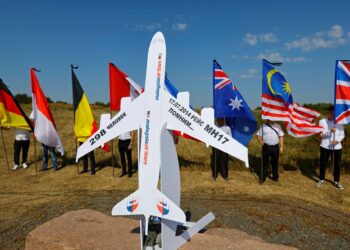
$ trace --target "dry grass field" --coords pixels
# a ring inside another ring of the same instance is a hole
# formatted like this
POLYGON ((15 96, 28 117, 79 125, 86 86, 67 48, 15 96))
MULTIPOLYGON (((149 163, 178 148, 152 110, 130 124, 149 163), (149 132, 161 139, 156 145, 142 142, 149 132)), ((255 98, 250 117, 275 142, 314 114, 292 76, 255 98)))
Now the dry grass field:
MULTIPOLYGON (((261 237, 268 241, 281 243, 307 249, 350 248, 350 175, 350 140, 345 141, 344 145, 341 180, 346 190, 338 190, 331 184, 333 179, 330 165, 327 174, 328 183, 320 189, 316 188, 318 172, 319 143, 318 138, 294 139, 286 135, 285 150, 280 160, 280 180, 277 184, 269 180, 261 186, 253 169, 260 168, 260 147, 254 137, 249 146, 251 169, 247 169, 237 160, 231 159, 229 165, 229 181, 225 182, 220 177, 216 182, 211 179, 210 162, 211 149, 201 143, 180 138, 177 148, 181 170, 182 209, 191 210, 195 219, 212 210, 217 218, 210 226, 236 228, 261 237)), ((37 158, 34 157, 34 141, 31 142, 29 154, 29 169, 7 170, 3 144, 0 147, 0 249, 20 249, 24 247, 26 234, 40 224, 67 211, 83 208, 90 208, 109 213, 115 203, 137 188, 137 173, 131 178, 119 178, 120 171, 116 140, 114 143, 114 161, 117 167, 113 176, 111 154, 100 150, 96 150, 97 171, 95 177, 88 174, 78 175, 75 160, 75 142, 73 132, 73 119, 72 106, 68 104, 52 104, 51 108, 66 152, 64 157, 59 159, 61 166, 59 171, 35 172, 41 169, 41 149, 39 143, 36 143, 37 158)), ((11 169, 13 165, 13 129, 3 131, 11 169)), ((101 113, 108 112, 108 108, 91 105, 97 120, 101 113)), ((28 114, 30 109, 29 105, 24 107, 28 114)), ((136 164, 136 156, 134 152, 133 159, 136 164)), ((136 143, 133 150, 136 152, 136 143)))

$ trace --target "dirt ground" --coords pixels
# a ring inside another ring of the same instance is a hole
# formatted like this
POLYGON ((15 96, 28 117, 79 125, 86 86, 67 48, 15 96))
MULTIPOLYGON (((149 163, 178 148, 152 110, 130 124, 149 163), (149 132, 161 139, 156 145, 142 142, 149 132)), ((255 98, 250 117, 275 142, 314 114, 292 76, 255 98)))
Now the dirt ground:
MULTIPOLYGON (((227 183, 220 178, 215 182, 210 177, 210 171, 206 170, 201 171, 185 168, 181 169, 182 193, 181 207, 192 212, 194 221, 212 210, 217 219, 209 227, 234 228, 259 237, 269 242, 283 244, 303 249, 350 249, 350 192, 350 180, 349 175, 342 176, 345 190, 338 190, 329 182, 320 189, 316 188, 314 179, 305 177, 301 172, 294 171, 290 172, 284 171, 281 175, 279 184, 269 180, 263 185, 258 184, 255 174, 246 169, 240 170, 230 169, 230 179, 227 183)), ((98 171, 94 177, 89 174, 78 175, 76 165, 68 165, 56 172, 52 171, 35 173, 34 163, 27 169, 21 169, 7 172, 3 163, 0 176, 0 249, 23 249, 26 235, 37 226, 51 219, 68 211, 86 208, 90 208, 110 215, 112 206, 137 188, 137 173, 132 178, 122 177, 116 177, 120 170, 116 168, 115 177, 112 176, 112 167, 105 167, 98 171)), ((332 179, 330 173, 327 178, 332 179)))

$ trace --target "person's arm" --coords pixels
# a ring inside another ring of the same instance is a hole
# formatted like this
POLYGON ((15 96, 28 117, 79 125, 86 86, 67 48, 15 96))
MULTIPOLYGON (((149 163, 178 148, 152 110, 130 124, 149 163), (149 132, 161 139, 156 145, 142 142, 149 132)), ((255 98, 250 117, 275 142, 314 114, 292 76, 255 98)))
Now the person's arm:
POLYGON ((128 149, 130 149, 131 151, 132 147, 134 138, 134 131, 129 132, 131 133, 131 140, 129 144, 128 149))
POLYGON ((262 128, 263 124, 259 129, 257 133, 256 132, 256 137, 258 141, 262 146, 264 143, 262 135, 262 128))
POLYGON ((280 153, 283 153, 284 147, 284 138, 282 135, 280 138, 279 136, 279 141, 280 153))
POLYGON ((334 128, 334 140, 332 140, 332 144, 335 145, 336 145, 342 141, 345 137, 344 128, 339 126, 336 130, 336 128, 334 128))
POLYGON ((323 130, 321 134, 320 133, 321 139, 324 139, 330 136, 331 135, 331 131, 330 133, 325 127, 326 127, 326 124, 323 123, 322 120, 320 120, 319 125, 323 127, 323 130))

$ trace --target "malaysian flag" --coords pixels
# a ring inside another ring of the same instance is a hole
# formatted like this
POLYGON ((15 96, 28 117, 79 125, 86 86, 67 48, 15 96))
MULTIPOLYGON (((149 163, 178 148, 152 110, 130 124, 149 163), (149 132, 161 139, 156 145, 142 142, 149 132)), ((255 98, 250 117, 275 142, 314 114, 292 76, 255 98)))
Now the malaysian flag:
POLYGON ((314 123, 314 121, 320 114, 316 111, 301 106, 294 102, 293 99, 290 86, 282 74, 270 63, 267 60, 263 59, 263 65, 262 98, 262 119, 266 119, 274 121, 281 121, 285 122, 286 128, 289 135, 296 137, 306 137, 322 132, 322 127, 314 123))
POLYGON ((334 115, 334 120, 335 124, 350 124, 350 62, 346 61, 336 60, 335 81, 335 87, 334 108, 335 106, 334 115))

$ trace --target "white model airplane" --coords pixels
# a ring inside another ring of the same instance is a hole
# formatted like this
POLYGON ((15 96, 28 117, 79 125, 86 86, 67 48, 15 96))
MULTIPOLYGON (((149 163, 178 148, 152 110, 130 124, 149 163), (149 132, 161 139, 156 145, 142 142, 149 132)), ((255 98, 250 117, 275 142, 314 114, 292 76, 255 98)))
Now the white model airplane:
POLYGON ((145 233, 149 232, 147 226, 149 217, 154 216, 184 224, 186 221, 184 212, 171 200, 157 189, 161 164, 167 164, 167 160, 162 152, 162 140, 166 135, 167 130, 176 130, 189 135, 203 142, 229 154, 243 161, 248 165, 248 152, 247 148, 229 136, 214 124, 214 111, 211 107, 203 109, 200 116, 189 107, 189 96, 188 92, 179 93, 176 99, 165 90, 164 82, 166 58, 166 46, 164 37, 161 32, 157 32, 153 37, 149 48, 144 92, 137 98, 131 102, 131 98, 122 98, 120 112, 111 119, 108 124, 102 127, 78 148, 77 159, 106 143, 112 139, 128 131, 141 129, 141 137, 140 156, 138 164, 139 178, 139 189, 115 205, 112 211, 112 215, 144 215, 146 224, 145 233))

